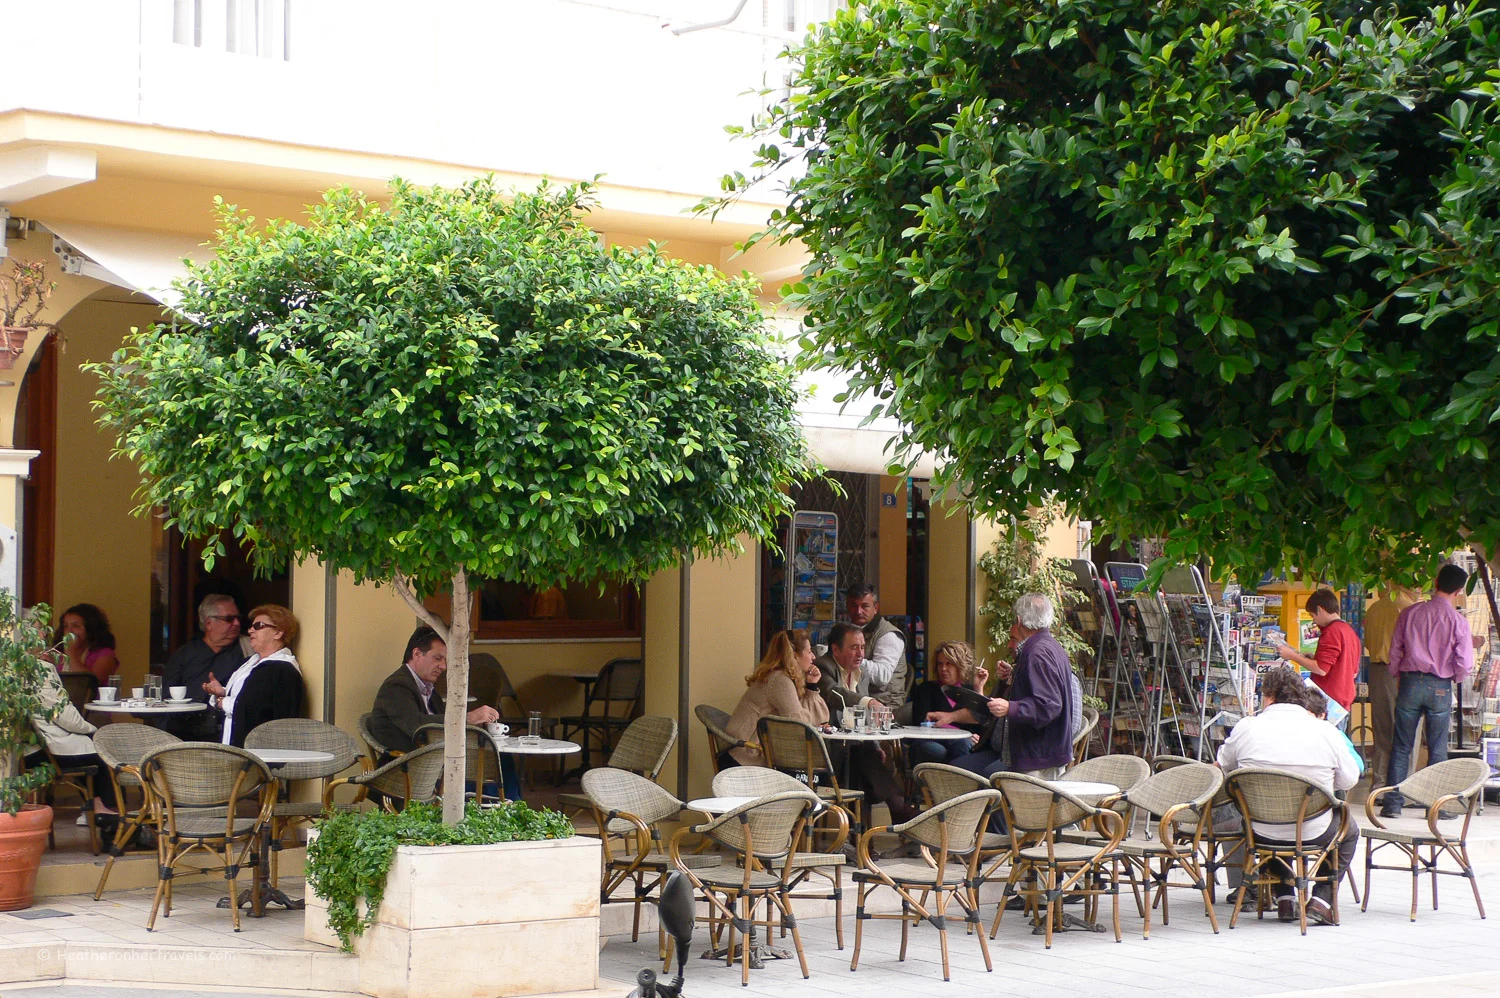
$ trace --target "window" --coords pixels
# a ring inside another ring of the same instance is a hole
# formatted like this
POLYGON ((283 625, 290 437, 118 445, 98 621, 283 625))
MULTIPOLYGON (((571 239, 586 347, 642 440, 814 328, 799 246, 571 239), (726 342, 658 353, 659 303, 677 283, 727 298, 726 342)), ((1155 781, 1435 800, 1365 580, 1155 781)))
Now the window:
MULTIPOLYGON (((614 582, 571 582, 540 590, 519 584, 488 581, 478 587, 474 637, 480 640, 512 640, 610 638, 633 638, 641 635, 640 600, 638 587, 614 582)), ((448 619, 450 602, 446 595, 425 600, 430 609, 448 619)))

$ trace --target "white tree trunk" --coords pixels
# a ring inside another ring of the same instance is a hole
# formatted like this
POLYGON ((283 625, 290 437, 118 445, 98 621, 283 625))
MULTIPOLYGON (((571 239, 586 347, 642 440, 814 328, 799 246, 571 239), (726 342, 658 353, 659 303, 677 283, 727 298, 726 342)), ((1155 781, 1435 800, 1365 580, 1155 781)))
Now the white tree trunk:
POLYGON ((446 643, 448 656, 447 687, 444 716, 444 766, 443 821, 454 825, 463 817, 466 768, 466 722, 469 679, 469 650, 472 608, 466 571, 459 569, 452 576, 452 624, 448 625, 426 608, 406 578, 398 574, 392 579, 395 590, 421 619, 436 630, 446 643))

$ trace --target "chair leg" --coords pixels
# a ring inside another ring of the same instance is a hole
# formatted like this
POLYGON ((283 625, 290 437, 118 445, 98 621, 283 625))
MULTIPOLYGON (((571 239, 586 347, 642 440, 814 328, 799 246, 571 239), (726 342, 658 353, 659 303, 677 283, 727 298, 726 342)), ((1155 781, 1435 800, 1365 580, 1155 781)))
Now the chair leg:
POLYGON ((1414 847, 1406 850, 1410 861, 1410 870, 1412 879, 1411 890, 1411 903, 1409 920, 1414 922, 1417 914, 1420 873, 1418 863, 1418 850, 1414 847))
POLYGON ((1365 875, 1364 896, 1361 902, 1361 912, 1367 911, 1371 890, 1371 881, 1373 857, 1373 841, 1366 837, 1365 842, 1365 875))
MULTIPOLYGON (((741 959, 742 987, 748 987, 751 950, 751 937, 748 933, 741 937, 741 959)), ((752 896, 746 893, 742 898, 743 919, 750 927, 750 933, 754 933, 755 907, 752 896)))
POLYGON ((950 965, 948 939, 948 934, 944 914, 946 905, 945 892, 938 890, 936 894, 936 916, 939 921, 939 938, 944 981, 950 981, 950 965))
POLYGON ((1431 885, 1433 910, 1438 910, 1438 868, 1437 864, 1438 856, 1438 849, 1435 845, 1430 847, 1431 857, 1431 885))
POLYGON ((808 980, 810 973, 800 937, 800 932, 794 915, 791 910, 789 898, 783 893, 780 897, 772 896, 775 906, 780 910, 782 927, 789 926, 795 950, 797 954, 803 978, 808 980))
POLYGON ((842 873, 841 869, 835 868, 833 876, 833 892, 835 904, 836 933, 837 949, 841 951, 844 949, 844 933, 842 923, 842 904, 843 900, 842 873))
POLYGON ((862 882, 858 884, 856 903, 856 916, 854 946, 850 968, 851 972, 857 970, 862 942, 862 931, 865 918, 865 898, 868 885, 862 882))
POLYGON ((907 955, 909 932, 911 917, 911 908, 909 902, 903 897, 901 904, 901 943, 898 955, 898 962, 904 962, 907 955))

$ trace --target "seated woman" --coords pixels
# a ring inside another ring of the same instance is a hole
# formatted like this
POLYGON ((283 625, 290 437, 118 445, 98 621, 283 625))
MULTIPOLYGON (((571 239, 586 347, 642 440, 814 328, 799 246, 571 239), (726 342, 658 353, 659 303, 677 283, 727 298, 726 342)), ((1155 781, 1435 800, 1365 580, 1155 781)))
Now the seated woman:
POLYGON ((54 646, 66 645, 64 653, 57 658, 57 665, 61 671, 92 672, 103 686, 120 667, 115 652, 116 641, 106 616, 96 605, 81 603, 69 607, 60 616, 53 638, 54 646))
MULTIPOLYGON (((94 778, 95 796, 92 803, 101 835, 113 834, 112 824, 116 817, 116 803, 112 782, 107 774, 107 768, 96 753, 91 736, 98 730, 94 725, 85 720, 72 703, 58 675, 50 670, 45 670, 46 684, 39 692, 39 698, 49 708, 61 705, 59 713, 49 721, 44 715, 32 715, 31 724, 59 765, 67 768, 89 766, 99 767, 94 778)), ((37 752, 35 756, 27 759, 28 766, 40 765, 47 761, 43 753, 37 752)))
POLYGON ((227 688, 211 676, 202 687, 216 699, 212 703, 225 713, 222 744, 243 747, 250 731, 267 721, 303 716, 304 687, 299 665, 289 646, 295 642, 300 626, 289 609, 269 603, 251 610, 248 634, 253 654, 230 678, 227 688))
POLYGON ((912 766, 924 762, 946 763, 973 750, 984 728, 982 724, 956 722, 948 719, 958 709, 958 704, 943 691, 943 686, 960 686, 982 692, 988 680, 988 672, 975 664, 973 648, 965 642, 947 641, 936 647, 933 660, 933 678, 914 687, 907 707, 912 715, 908 723, 919 725, 928 720, 929 713, 938 713, 943 719, 933 718, 937 727, 962 729, 970 732, 970 739, 908 740, 906 747, 912 766))
MULTIPOLYGON (((813 664, 813 650, 806 631, 781 631, 774 636, 763 658, 746 681, 747 688, 726 727, 728 733, 738 739, 754 743, 759 719, 766 716, 780 716, 798 719, 814 725, 822 725, 828 722, 827 706, 815 688, 807 688, 807 671, 813 664)), ((727 750, 720 756, 721 767, 739 765, 756 766, 766 764, 758 748, 747 746, 727 750)))

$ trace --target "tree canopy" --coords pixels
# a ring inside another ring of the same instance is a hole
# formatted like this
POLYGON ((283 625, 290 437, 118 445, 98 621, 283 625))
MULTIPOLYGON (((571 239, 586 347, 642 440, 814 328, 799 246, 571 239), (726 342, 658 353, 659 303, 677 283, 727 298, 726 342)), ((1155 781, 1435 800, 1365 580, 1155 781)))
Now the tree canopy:
POLYGON ((1500 134, 1494 103, 1500 40, 1493 10, 1285 0, 1143 3, 1138 0, 874 0, 838 15, 793 50, 792 93, 743 130, 763 142, 754 175, 725 178, 730 195, 783 174, 790 202, 762 238, 800 238, 814 259, 790 300, 807 310, 806 346, 911 428, 904 443, 936 452, 979 509, 1018 518, 1053 497, 1119 535, 1164 536, 1170 561, 1210 558, 1246 576, 1290 563, 1346 579, 1427 575, 1437 554, 1472 538, 1492 549, 1500 532, 1500 481, 1487 461, 1500 445, 1500 331, 1496 251, 1500 134))
MULTIPOLYGON (((311 555, 362 580, 391 581, 421 616, 420 596, 451 587, 456 607, 467 606, 470 575, 546 587, 567 580, 641 580, 689 555, 708 556, 739 548, 741 536, 771 540, 791 483, 809 471, 789 368, 771 349, 751 283, 667 259, 660 248, 605 248, 583 221, 592 199, 589 184, 501 195, 488 179, 451 189, 424 189, 397 181, 388 206, 347 189, 330 191, 304 222, 256 220, 221 204, 216 256, 180 281, 181 312, 193 321, 134 332, 109 364, 97 365, 101 419, 142 472, 141 510, 160 508, 189 537, 218 537, 222 530, 249 541, 258 562, 311 555)), ((448 729, 462 731, 469 615, 458 611, 449 629, 427 615, 450 642, 448 729)), ((448 738, 461 775, 463 738, 448 738)))

